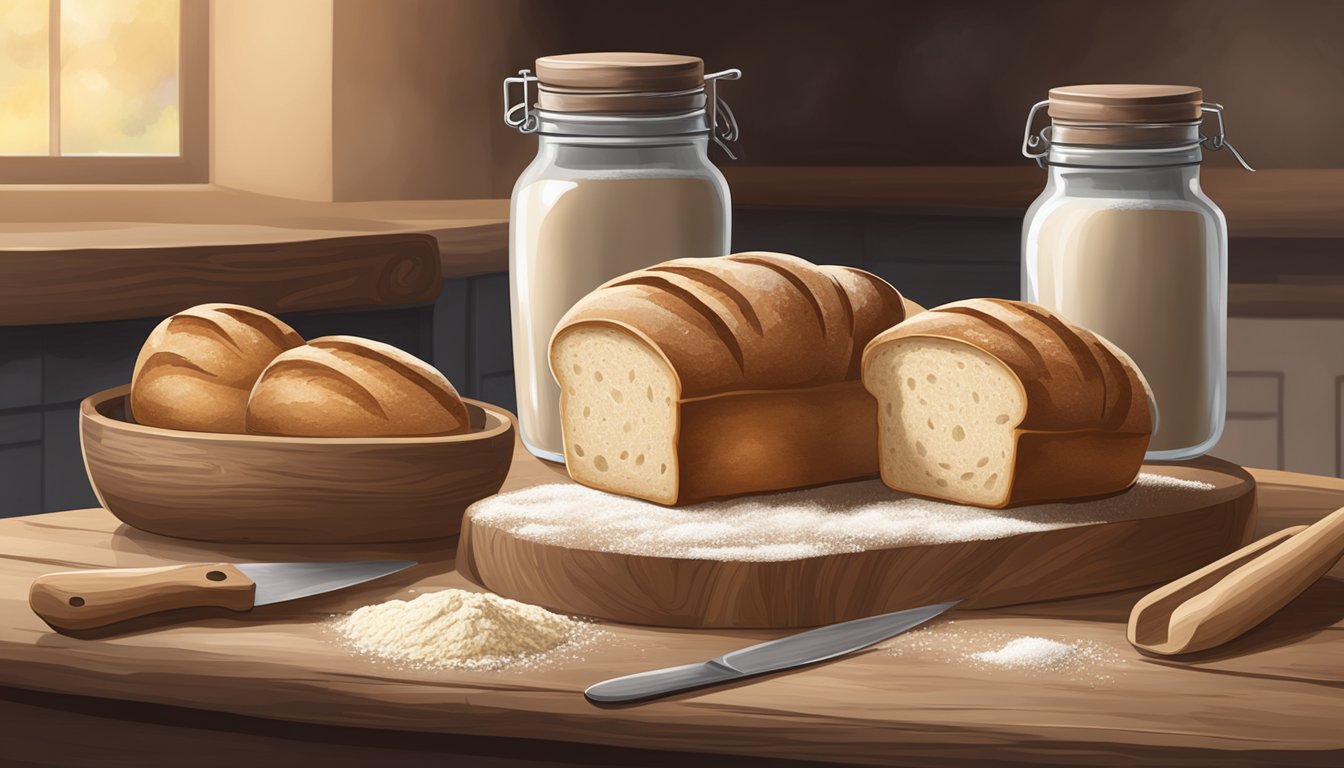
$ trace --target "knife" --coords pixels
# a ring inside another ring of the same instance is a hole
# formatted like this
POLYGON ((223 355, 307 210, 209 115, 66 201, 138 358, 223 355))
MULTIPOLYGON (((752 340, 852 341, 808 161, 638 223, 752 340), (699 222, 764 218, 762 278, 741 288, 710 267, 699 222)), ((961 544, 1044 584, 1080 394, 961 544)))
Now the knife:
POLYGON ((585 696, 592 701, 602 703, 627 702, 654 698, 680 691, 720 684, 735 680, 811 664, 845 655, 902 633, 932 619, 953 607, 961 601, 952 601, 830 625, 740 649, 708 661, 635 674, 598 683, 585 690, 585 696))
POLYGON ((253 563, 202 563, 146 568, 83 570, 52 573, 37 578, 30 587, 29 602, 33 611, 53 628, 69 630, 93 629, 159 612, 182 608, 219 607, 242 612, 261 606, 330 592, 377 579, 416 565, 415 561, 367 561, 353 562, 253 563))

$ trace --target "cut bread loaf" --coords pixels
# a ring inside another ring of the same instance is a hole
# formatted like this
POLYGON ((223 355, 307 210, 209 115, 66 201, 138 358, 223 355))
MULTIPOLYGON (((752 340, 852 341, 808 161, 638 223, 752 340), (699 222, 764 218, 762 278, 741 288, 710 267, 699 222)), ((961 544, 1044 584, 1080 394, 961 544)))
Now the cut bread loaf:
POLYGON ((560 322, 549 346, 551 369, 561 387, 561 418, 567 467, 573 479, 588 486, 671 505, 718 497, 814 485, 876 474, 876 403, 858 382, 860 355, 868 339, 906 316, 901 294, 880 278, 857 269, 815 265, 792 256, 768 253, 745 253, 717 258, 675 260, 613 279, 580 300, 560 322))
POLYGON ((881 477, 894 490, 992 508, 1102 495, 1129 488, 1139 471, 1153 426, 1150 389, 1133 362, 1110 343, 1034 304, 979 298, 936 307, 876 336, 863 353, 862 380, 879 402, 881 477))
POLYGON ((470 430, 468 411, 452 384, 436 369, 398 348, 379 342, 348 336, 330 336, 317 339, 277 356, 259 377, 246 406, 246 430, 258 434, 321 437, 416 436, 456 434, 470 430))
POLYGON ((207 304, 190 308, 165 319, 148 336, 138 356, 133 371, 130 399, 133 416, 138 423, 162 428, 231 433, 244 432, 246 401, 254 384, 265 367, 281 352, 302 345, 304 340, 286 324, 267 313, 244 306, 228 304, 207 304))

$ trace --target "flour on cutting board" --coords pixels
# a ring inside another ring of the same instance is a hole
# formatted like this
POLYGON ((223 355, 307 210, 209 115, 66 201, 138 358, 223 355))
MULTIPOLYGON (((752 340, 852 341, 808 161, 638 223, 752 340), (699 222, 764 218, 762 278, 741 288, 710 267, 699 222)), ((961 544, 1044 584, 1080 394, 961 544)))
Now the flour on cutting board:
POLYGON ((1215 488, 1208 483, 1144 472, 1131 489, 1122 494, 1088 502, 1028 506, 996 510, 932 501, 897 493, 875 480, 671 508, 571 484, 542 485, 493 497, 473 505, 473 523, 504 530, 533 542, 622 554, 729 561, 782 561, 892 547, 996 539, 1020 534, 1142 517, 1154 506, 1176 494, 1198 493, 1215 488))

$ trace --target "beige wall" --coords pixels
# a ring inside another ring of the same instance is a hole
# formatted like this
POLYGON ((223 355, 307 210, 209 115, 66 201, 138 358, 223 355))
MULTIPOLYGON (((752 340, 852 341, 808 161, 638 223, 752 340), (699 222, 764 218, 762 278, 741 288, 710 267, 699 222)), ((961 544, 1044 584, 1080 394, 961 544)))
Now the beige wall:
POLYGON ((279 196, 313 200, 332 200, 332 100, 333 0, 226 0, 211 3, 212 65, 212 182, 221 186, 279 196))
POLYGON ((508 61, 509 38, 520 25, 515 0, 335 0, 333 95, 334 193, 338 200, 399 199, 455 199, 492 197, 492 144, 506 130, 497 113, 501 78, 515 66, 508 61))

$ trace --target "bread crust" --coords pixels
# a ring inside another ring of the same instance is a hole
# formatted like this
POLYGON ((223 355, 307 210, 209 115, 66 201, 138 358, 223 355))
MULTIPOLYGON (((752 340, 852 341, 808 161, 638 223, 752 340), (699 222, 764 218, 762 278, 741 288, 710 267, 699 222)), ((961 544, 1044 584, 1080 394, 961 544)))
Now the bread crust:
POLYGON ((674 260, 610 280, 579 301, 560 321, 550 343, 568 330, 588 322, 625 328, 666 358, 678 377, 683 398, 692 398, 732 391, 823 385, 858 378, 860 354, 872 335, 905 319, 905 309, 899 291, 876 276, 856 269, 815 265, 785 254, 750 252, 715 258, 674 260))
POLYGON ((561 320, 551 340, 551 369, 563 388, 568 373, 558 369, 555 350, 565 335, 579 328, 601 326, 616 329, 665 359, 675 378, 677 492, 673 499, 650 499, 675 504, 874 476, 877 471, 876 402, 858 382, 861 353, 869 338, 905 318, 905 304, 899 292, 877 276, 855 269, 815 265, 785 254, 754 252, 715 258, 674 260, 619 277, 588 294, 561 320))
POLYGON ((328 335, 277 356, 261 374, 251 392, 246 411, 247 431, 258 434, 321 437, 416 436, 459 434, 470 430, 469 413, 452 384, 438 371, 412 355, 390 345, 357 337, 328 335))
POLYGON ((1141 375, 1130 359, 1120 357, 1090 331, 1072 325, 1040 306, 999 299, 973 299, 942 305, 916 315, 876 336, 865 349, 863 371, 877 350, 897 339, 922 337, 946 339, 966 343, 1004 362, 1020 380, 1027 395, 1028 411, 1019 428, 1044 432, 1086 429, 1113 429, 1151 423, 1148 399, 1133 393, 1146 390, 1141 375))
POLYGON ((217 303, 195 306, 166 318, 150 333, 140 351, 133 370, 130 403, 137 423, 164 428, 227 433, 244 433, 246 401, 254 383, 273 358, 283 352, 303 344, 303 339, 291 327, 268 313, 241 305, 217 303))
POLYGON ((875 477, 878 473, 878 428, 876 400, 855 380, 826 386, 729 393, 680 403, 679 465, 677 506, 712 499, 875 477))
MULTIPOLYGON (((971 299, 932 308, 876 336, 864 350, 862 371, 866 387, 876 389, 868 367, 880 352, 895 343, 918 338, 942 339, 970 346, 1002 362, 1017 379, 1026 400, 1026 413, 1015 427, 1011 485, 997 508, 1102 495, 1123 491, 1133 483, 1142 464, 1152 430, 1151 391, 1133 361, 1111 343, 1037 305, 996 299, 971 299)), ((899 478, 884 475, 884 480, 891 488, 904 491, 899 478)))

